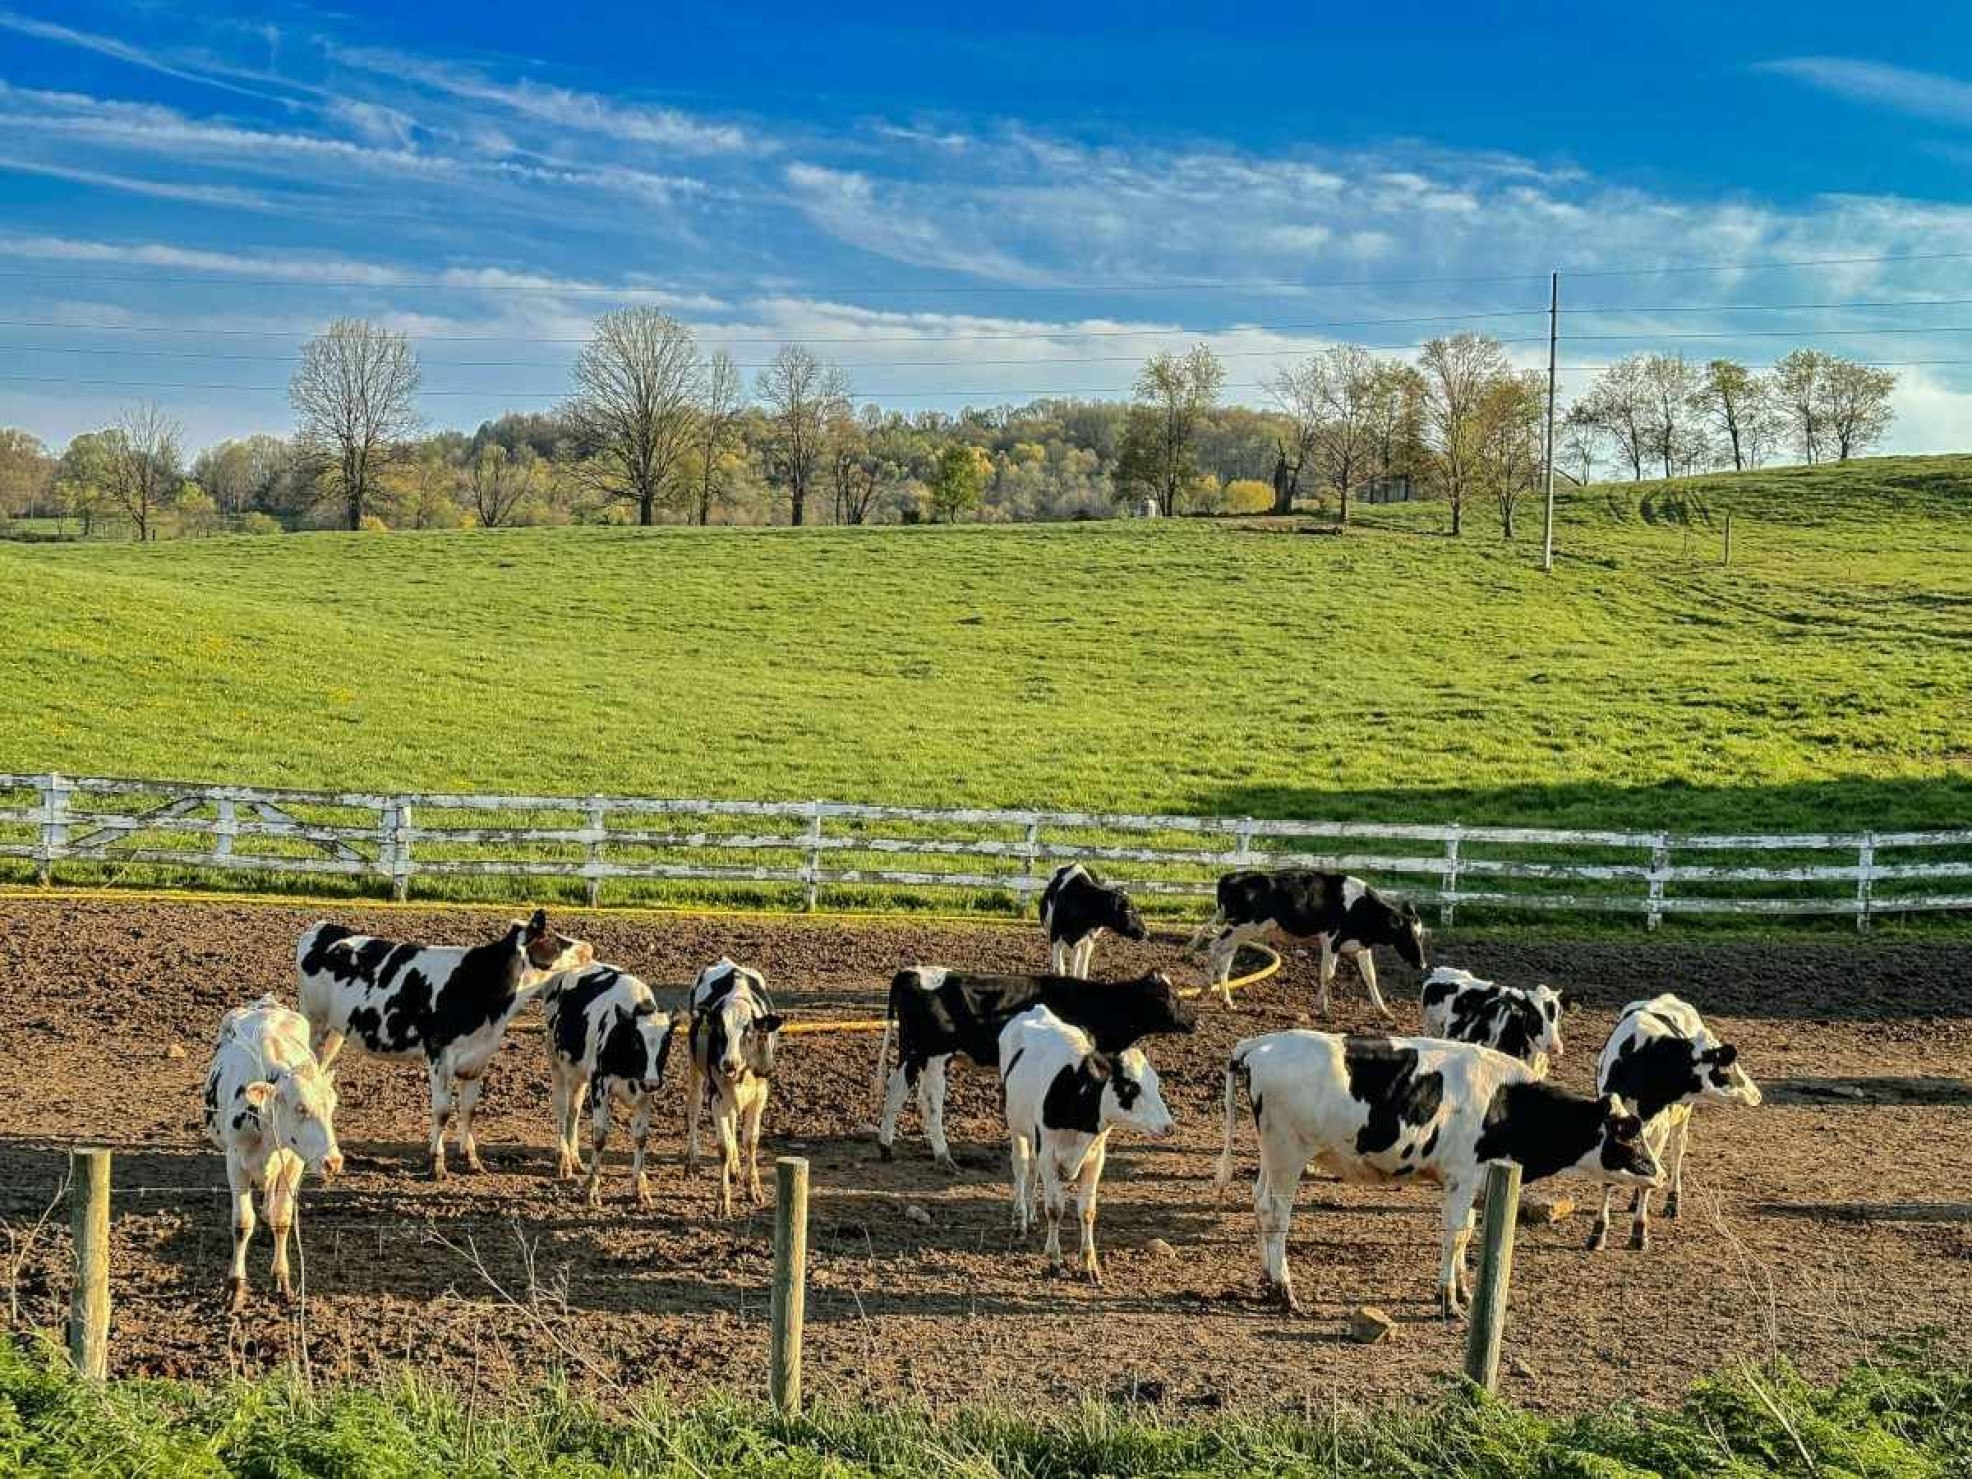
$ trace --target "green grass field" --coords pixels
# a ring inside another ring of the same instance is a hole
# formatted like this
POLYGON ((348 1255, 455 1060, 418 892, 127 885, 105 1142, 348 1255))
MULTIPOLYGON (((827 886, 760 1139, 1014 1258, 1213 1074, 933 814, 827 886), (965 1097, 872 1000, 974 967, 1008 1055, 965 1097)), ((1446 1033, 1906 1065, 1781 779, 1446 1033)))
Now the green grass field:
POLYGON ((1556 573, 1536 568, 1536 535, 1505 545, 1482 507, 1458 541, 1442 536, 1443 507, 1377 508, 1346 538, 1299 537, 1211 522, 799 531, 580 529, 190 540, 151 545, 0 546, 0 768, 296 785, 1018 805, 1304 817, 1733 828, 1947 825, 1972 815, 1972 457, 1908 459, 1584 491, 1566 501, 1556 573), (1734 514, 1735 560, 1720 568, 1720 523, 1734 514))
POLYGON ((731 1398, 683 1408, 640 1395, 609 1414, 553 1390, 477 1413, 444 1390, 407 1382, 393 1389, 312 1392, 297 1382, 272 1381, 215 1390, 136 1380, 93 1390, 62 1370, 59 1355, 0 1340, 0 1468, 11 1474, 148 1476, 291 1475, 489 1476, 634 1474, 992 1476, 1311 1474, 1382 1476, 1585 1476, 1831 1474, 1947 1479, 1972 1473, 1972 1375, 1948 1362, 1904 1360, 1858 1369, 1834 1387, 1815 1387, 1786 1372, 1744 1368, 1699 1386, 1677 1411, 1625 1407, 1557 1422, 1460 1390, 1440 1402, 1366 1411, 1341 1406, 1291 1415, 1229 1414, 1171 1421, 1151 1406, 1091 1403, 1035 1415, 986 1408, 935 1415, 918 1407, 820 1408, 806 1418, 782 1419, 758 1404, 731 1398))

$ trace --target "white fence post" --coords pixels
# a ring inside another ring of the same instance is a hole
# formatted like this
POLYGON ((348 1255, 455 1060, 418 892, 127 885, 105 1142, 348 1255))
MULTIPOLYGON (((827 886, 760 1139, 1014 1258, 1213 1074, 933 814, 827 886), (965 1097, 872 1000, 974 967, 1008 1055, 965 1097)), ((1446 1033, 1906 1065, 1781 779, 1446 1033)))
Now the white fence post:
POLYGON ((805 904, 809 912, 815 911, 818 904, 818 892, 821 875, 823 803, 817 800, 810 803, 809 824, 807 838, 805 904))
POLYGON ((214 854, 216 859, 229 859, 232 855, 237 829, 236 803, 231 798, 222 798, 217 803, 217 821, 214 834, 214 854))
POLYGON ((1455 830, 1445 841, 1446 868, 1442 878, 1440 918, 1441 927, 1450 928, 1454 923, 1459 871, 1460 837, 1455 830))
POLYGON ((51 773, 41 778, 39 785, 42 807, 38 853, 38 880, 44 887, 52 883, 52 866, 66 851, 68 835, 69 799, 72 788, 71 783, 58 774, 51 773))
POLYGON ((1021 856, 1022 874, 1016 885, 1016 894, 1020 912, 1024 913, 1034 893, 1033 883, 1039 863, 1039 846, 1040 822, 1039 815, 1035 814, 1027 821, 1023 842, 1024 850, 1021 856))
POLYGON ((1858 875, 1856 893, 1856 924, 1859 932, 1866 932, 1870 926, 1871 891, 1874 871, 1874 833, 1865 833, 1858 848, 1858 875))
POLYGON ((397 796, 391 800, 388 807, 390 819, 390 863, 393 900, 404 901, 408 894, 409 878, 414 869, 412 853, 412 811, 409 799, 397 796))
POLYGON ((1646 925, 1648 929, 1654 930, 1661 925, 1665 878, 1669 865, 1669 839, 1667 834, 1658 834, 1653 843, 1648 881, 1646 925))
POLYGON ((602 851, 605 834, 605 813, 601 798, 592 794, 587 801, 587 829, 590 834, 586 856, 586 899, 591 909, 598 907, 601 877, 598 870, 602 860, 602 851))

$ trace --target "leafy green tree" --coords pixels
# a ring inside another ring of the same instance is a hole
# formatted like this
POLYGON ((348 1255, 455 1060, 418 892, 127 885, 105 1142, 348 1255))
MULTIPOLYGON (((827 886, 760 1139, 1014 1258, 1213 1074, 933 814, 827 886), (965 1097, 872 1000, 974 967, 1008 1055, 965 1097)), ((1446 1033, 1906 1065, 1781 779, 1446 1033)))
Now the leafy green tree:
POLYGON ((1127 416, 1116 476, 1122 495, 1140 488, 1156 499, 1166 517, 1177 514, 1180 496, 1197 474, 1195 441, 1200 424, 1216 402, 1224 383, 1224 368, 1209 347, 1200 342, 1182 356, 1166 351, 1153 356, 1140 371, 1135 388, 1136 399, 1127 416))
POLYGON ((929 485, 930 504, 934 521, 952 522, 958 514, 978 507, 992 469, 991 459, 979 448, 960 443, 949 443, 939 452, 929 485))

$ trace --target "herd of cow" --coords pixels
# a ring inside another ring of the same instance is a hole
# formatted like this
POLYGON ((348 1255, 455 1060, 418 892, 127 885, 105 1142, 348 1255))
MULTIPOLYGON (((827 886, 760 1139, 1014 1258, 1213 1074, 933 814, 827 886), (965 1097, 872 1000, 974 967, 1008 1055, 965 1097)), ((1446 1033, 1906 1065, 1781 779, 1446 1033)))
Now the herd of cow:
MULTIPOLYGON (((648 984, 552 928, 539 910, 496 940, 467 948, 400 943, 320 922, 297 945, 298 1013, 269 996, 226 1015, 204 1090, 207 1133, 225 1154, 234 1207, 231 1304, 243 1306, 256 1191, 273 1235, 276 1290, 292 1294, 287 1251, 304 1169, 329 1177, 340 1171, 333 1066, 346 1041, 375 1056, 423 1060, 430 1084, 430 1173, 444 1178, 448 1127, 468 1168, 481 1169, 472 1126, 484 1076, 512 1020, 533 1002, 542 1004, 552 1071, 557 1178, 581 1175, 580 1117, 590 1116, 587 1194, 595 1202, 614 1114, 629 1115, 633 1197, 648 1206, 645 1148, 675 1035, 686 1039, 686 1167, 699 1158, 699 1120, 709 1106, 720 1149, 719 1210, 730 1216, 736 1180, 761 1204, 757 1148, 782 1023, 761 974, 724 958, 700 972, 674 1012, 662 1009, 648 984)), ((1263 1278, 1296 1310, 1285 1247, 1298 1183, 1310 1164, 1347 1181, 1436 1180, 1445 1196, 1438 1296, 1449 1318, 1470 1298, 1465 1268, 1475 1197, 1490 1164, 1516 1163, 1527 1181, 1571 1171, 1606 1187, 1590 1246, 1604 1245, 1614 1187, 1633 1186, 1631 1246, 1647 1247, 1650 1192, 1669 1180, 1664 1215, 1676 1217, 1691 1108, 1706 1104, 1758 1105, 1761 1092, 1693 1008, 1670 994, 1627 1006, 1599 1058, 1595 1097, 1549 1083, 1548 1061, 1561 1055, 1566 992, 1504 986, 1443 966, 1424 976, 1422 1037, 1354 1036, 1291 1029, 1239 1041, 1225 1066, 1221 1189, 1232 1178, 1239 1095, 1247 1097, 1260 1148, 1254 1199, 1263 1278)), ((1165 1138, 1175 1126, 1141 1041, 1196 1028, 1196 1013, 1161 972, 1107 983, 1089 979, 1095 942, 1106 932, 1141 941, 1148 932, 1124 892, 1076 863, 1057 871, 1040 901, 1054 974, 989 976, 921 965, 898 972, 890 987, 877 1066, 880 1154, 892 1156, 898 1117, 913 1088, 932 1155, 955 1171, 942 1126, 946 1067, 956 1054, 999 1073, 1011 1150, 1013 1226, 1024 1235, 1040 1200, 1049 1263, 1057 1267, 1068 1186, 1077 1194, 1082 1271, 1097 1282, 1096 1196, 1112 1128, 1165 1138)), ((1380 944, 1425 971, 1424 931, 1413 906, 1393 904, 1355 877, 1309 870, 1231 873, 1219 881, 1217 912, 1191 941, 1206 950, 1211 984, 1223 990, 1240 942, 1279 935, 1319 943, 1323 1011, 1338 957, 1354 957, 1374 1008, 1389 1017, 1370 960, 1380 944)))

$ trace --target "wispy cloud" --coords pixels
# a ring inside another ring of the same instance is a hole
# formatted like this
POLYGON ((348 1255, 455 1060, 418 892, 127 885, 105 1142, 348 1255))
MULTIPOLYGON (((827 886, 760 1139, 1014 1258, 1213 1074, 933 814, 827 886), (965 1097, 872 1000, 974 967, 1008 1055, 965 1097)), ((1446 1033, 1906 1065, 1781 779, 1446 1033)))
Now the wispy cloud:
POLYGON ((174 200, 241 210, 264 210, 271 207, 271 201, 262 193, 234 186, 211 184, 179 184, 21 158, 0 155, 0 171, 29 174, 154 198, 174 200))
POLYGON ((0 27, 45 42, 87 50, 147 70, 246 97, 275 102, 287 102, 281 95, 220 77, 159 52, 134 45, 118 38, 85 31, 5 10, 0 10, 0 27))
POLYGON ((465 67, 385 49, 333 46, 328 51, 335 61, 373 74, 408 81, 442 94, 489 105, 553 127, 607 136, 615 141, 659 146, 686 153, 709 154, 758 151, 770 146, 738 125, 704 120, 676 109, 634 103, 521 78, 507 82, 465 67))
POLYGON ((1972 82, 1940 74, 1862 59, 1824 56, 1802 56, 1760 63, 1760 70, 1786 76, 1839 97, 1954 126, 1972 127, 1972 82))

